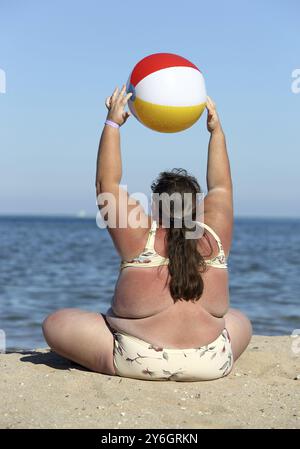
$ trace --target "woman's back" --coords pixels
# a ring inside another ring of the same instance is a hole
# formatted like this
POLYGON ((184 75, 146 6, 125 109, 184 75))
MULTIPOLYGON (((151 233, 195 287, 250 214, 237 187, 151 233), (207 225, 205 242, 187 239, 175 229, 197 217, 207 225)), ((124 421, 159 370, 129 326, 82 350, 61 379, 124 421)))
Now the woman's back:
MULTIPOLYGON (((166 263, 156 267, 147 266, 147 257, 145 263, 124 263, 116 287, 112 305, 106 314, 107 320, 113 329, 125 332, 154 344, 167 346, 171 348, 184 348, 207 344, 218 336, 224 328, 224 321, 223 317, 227 310, 229 302, 228 289, 228 273, 224 262, 217 267, 208 265, 207 270, 201 274, 204 284, 204 288, 201 298, 196 301, 179 300, 175 302, 171 295, 169 287, 168 267, 166 263)), ((198 250, 204 257, 210 254, 210 248, 212 252, 208 261, 214 260, 220 254, 220 244, 212 234, 213 230, 207 226, 210 232, 206 232, 198 241, 198 250)), ((166 258, 165 237, 166 229, 159 227, 154 234, 153 248, 156 255, 160 255, 162 261, 166 258)), ((147 235, 144 240, 140 242, 141 254, 147 245, 147 235)))

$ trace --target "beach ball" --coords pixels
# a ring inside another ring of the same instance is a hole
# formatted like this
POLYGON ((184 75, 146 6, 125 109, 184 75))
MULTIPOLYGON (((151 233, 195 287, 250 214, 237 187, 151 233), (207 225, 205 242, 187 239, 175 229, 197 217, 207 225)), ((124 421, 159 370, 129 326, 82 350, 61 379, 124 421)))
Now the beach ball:
POLYGON ((205 108, 206 102, 206 93, 204 77, 198 67, 188 60, 178 55, 169 53, 155 53, 144 58, 135 65, 128 79, 126 87, 127 93, 131 92, 133 94, 128 101, 128 105, 131 112, 142 124, 151 129, 159 132, 172 133, 182 131, 192 126, 200 117, 205 108))

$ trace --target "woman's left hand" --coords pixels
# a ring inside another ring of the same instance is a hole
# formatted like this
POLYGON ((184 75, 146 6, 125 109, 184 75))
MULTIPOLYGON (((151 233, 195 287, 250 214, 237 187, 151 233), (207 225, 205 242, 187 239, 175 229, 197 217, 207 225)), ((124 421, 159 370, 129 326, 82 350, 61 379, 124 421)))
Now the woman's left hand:
POLYGON ((129 98, 132 96, 132 93, 128 93, 128 94, 124 96, 126 89, 126 85, 124 84, 120 92, 117 86, 112 95, 106 99, 105 103, 108 110, 107 119, 112 121, 122 126, 127 120, 130 115, 130 112, 124 110, 129 98))

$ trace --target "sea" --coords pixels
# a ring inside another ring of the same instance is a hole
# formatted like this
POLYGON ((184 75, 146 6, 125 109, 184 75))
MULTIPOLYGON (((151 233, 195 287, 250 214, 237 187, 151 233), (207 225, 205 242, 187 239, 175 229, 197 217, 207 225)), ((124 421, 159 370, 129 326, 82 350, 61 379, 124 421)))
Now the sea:
MULTIPOLYGON (((0 216, 0 340, 6 343, 6 350, 23 350, 46 347, 42 332, 41 325, 46 316, 57 309, 72 307, 99 312, 105 312, 110 304, 118 274, 120 260, 107 231, 98 227, 94 218, 85 218, 37 216, 0 216)), ((229 259, 229 271, 231 307, 237 308, 246 313, 252 322, 254 334, 263 335, 290 335, 300 328, 300 219, 276 218, 235 218, 233 242, 229 259)))

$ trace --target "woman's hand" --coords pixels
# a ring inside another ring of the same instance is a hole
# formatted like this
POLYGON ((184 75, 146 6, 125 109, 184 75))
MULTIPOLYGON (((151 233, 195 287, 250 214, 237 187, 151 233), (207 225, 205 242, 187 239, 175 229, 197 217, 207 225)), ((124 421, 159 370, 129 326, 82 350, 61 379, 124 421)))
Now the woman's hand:
POLYGON ((105 104, 108 110, 107 119, 112 121, 120 125, 123 125, 131 114, 124 110, 129 98, 131 97, 132 93, 128 93, 128 94, 124 96, 126 89, 126 85, 124 84, 120 92, 117 86, 112 95, 106 99, 105 104))
POLYGON ((206 107, 207 109, 207 128, 210 133, 211 133, 217 130, 222 130, 220 121, 217 112, 216 108, 216 104, 213 101, 208 95, 207 97, 206 107))

